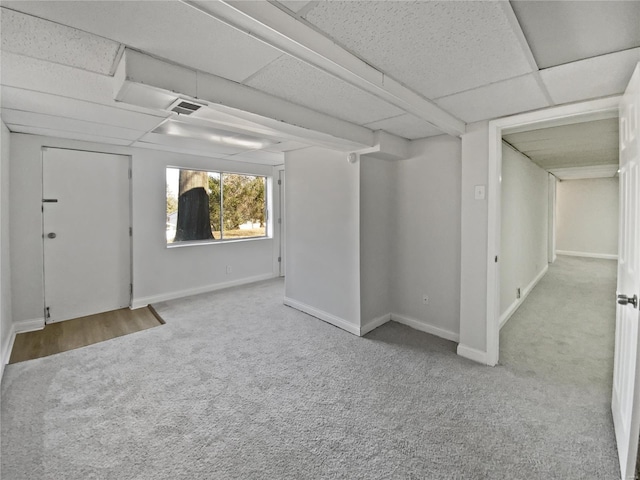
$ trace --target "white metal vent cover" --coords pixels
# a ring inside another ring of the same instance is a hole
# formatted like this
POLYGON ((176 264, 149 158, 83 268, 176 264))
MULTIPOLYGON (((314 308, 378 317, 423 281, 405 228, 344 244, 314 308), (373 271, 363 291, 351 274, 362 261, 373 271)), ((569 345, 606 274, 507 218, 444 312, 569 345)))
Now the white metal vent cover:
POLYGON ((170 105, 168 109, 179 114, 184 115, 190 115, 198 110, 205 105, 196 103, 192 101, 179 98, 170 105))

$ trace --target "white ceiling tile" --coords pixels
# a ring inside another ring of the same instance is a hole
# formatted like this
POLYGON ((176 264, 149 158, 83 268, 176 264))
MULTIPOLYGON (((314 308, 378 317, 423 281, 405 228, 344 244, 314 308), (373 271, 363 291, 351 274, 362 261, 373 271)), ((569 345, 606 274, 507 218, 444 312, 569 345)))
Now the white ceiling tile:
POLYGON ((232 155, 238 153, 246 152, 247 150, 243 148, 232 147, 220 145, 202 140, 175 136, 152 133, 148 133, 140 138, 139 142, 149 143, 157 145, 177 148, 183 151, 197 151, 201 154, 206 154, 212 156, 222 156, 232 155))
POLYGON ((640 46, 640 1, 515 1, 511 4, 540 69, 640 46))
POLYGON ((573 167, 589 165, 617 164, 619 156, 618 141, 618 117, 544 128, 516 133, 507 134, 503 136, 504 140, 526 155, 543 169, 573 167))
POLYGON ((22 125, 61 131, 76 132, 88 135, 122 139, 132 141, 137 139, 145 133, 145 131, 138 131, 109 125, 61 117, 8 109, 2 108, 2 115, 3 119, 7 124, 18 125, 22 125))
POLYGON ((3 87, 12 87, 95 103, 116 107, 121 109, 145 113, 152 115, 160 115, 158 111, 114 100, 114 77, 107 76, 59 64, 49 62, 29 57, 3 52, 0 58, 0 82, 3 87))
POLYGON ((436 1, 423 2, 409 1, 370 2, 364 1, 320 2, 304 17, 311 23, 372 65, 429 98, 434 98, 529 73, 531 68, 500 2, 436 1))
POLYGON ((89 142, 102 143, 124 146, 130 145, 131 141, 127 140, 97 135, 92 135, 69 131, 30 126, 16 125, 7 123, 7 126, 11 132, 45 136, 57 138, 63 138, 89 142))
POLYGON ((2 8, 0 26, 2 51, 10 52, 63 64, 103 74, 110 74, 119 48, 119 43, 72 28, 28 15, 2 8))
POLYGON ((549 103, 532 74, 521 77, 515 78, 438 99, 435 101, 438 105, 464 121, 468 123, 483 120, 497 118, 508 115, 533 110, 549 106, 549 103))
POLYGON ((312 146, 308 143, 304 143, 297 141, 289 140, 291 141, 283 141, 283 142, 264 149, 265 151, 276 152, 284 152, 305 148, 312 146))
POLYGON ((640 60, 640 48, 633 49, 601 56, 546 69, 540 71, 542 80, 555 103, 560 104, 623 93, 636 65, 640 60))
POLYGON ((290 10, 297 13, 301 11, 305 7, 311 3, 313 3, 307 0, 279 0, 277 3, 281 4, 290 10))
POLYGON ((245 152, 227 157, 226 158, 233 160, 267 164, 272 165, 276 165, 284 163, 284 153, 272 152, 264 150, 253 150, 255 151, 245 152))
POLYGON ((172 1, 84 1, 76 2, 54 1, 6 1, 2 5, 111 39, 156 56, 236 81, 241 81, 281 55, 280 51, 209 16, 182 2, 172 1))
POLYGON ((383 130, 395 135, 412 140, 415 139, 435 136, 443 134, 440 130, 421 119, 411 114, 403 114, 398 116, 370 123, 364 126, 372 130, 383 130))
POLYGON ((11 87, 2 87, 2 107, 6 109, 19 110, 50 115, 60 116, 89 122, 93 122, 141 131, 147 131, 154 128, 170 114, 159 115, 150 115, 85 101, 11 87))
POLYGON ((248 81, 247 85, 270 94, 312 109, 359 125, 392 116, 401 114, 402 110, 331 75, 290 56, 285 55, 259 72, 248 81))
POLYGON ((556 177, 561 180, 572 180, 592 178, 611 178, 616 176, 618 171, 619 165, 615 164, 616 165, 603 165, 593 166, 573 167, 553 169, 549 171, 556 177))
POLYGON ((1 60, 0 79, 2 85, 48 93, 106 104, 113 104, 113 78, 111 77, 66 66, 6 52, 2 52, 1 60))

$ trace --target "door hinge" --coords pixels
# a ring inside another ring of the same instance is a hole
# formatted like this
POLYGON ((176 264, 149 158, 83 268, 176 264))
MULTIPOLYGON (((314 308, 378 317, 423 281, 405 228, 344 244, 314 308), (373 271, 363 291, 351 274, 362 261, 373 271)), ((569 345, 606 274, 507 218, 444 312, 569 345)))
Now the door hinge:
POLYGON ((130 300, 134 299, 133 298, 133 285, 131 282, 130 287, 130 300))
POLYGON ((278 262, 281 262, 281 257, 278 257, 277 261, 278 259, 278 262))
POLYGON ((277 184, 280 185, 282 184, 280 183, 282 183, 280 179, 279 178, 277 184))
POLYGON ((496 254, 495 259, 495 263, 498 263, 498 257, 496 254))
POLYGON ((132 235, 132 227, 129 227, 129 234, 131 238, 132 235))
POLYGON ((47 319, 51 318, 50 311, 50 307, 45 307, 45 318, 47 319))
POLYGON ((131 179, 132 177, 132 169, 128 169, 128 178, 131 179))

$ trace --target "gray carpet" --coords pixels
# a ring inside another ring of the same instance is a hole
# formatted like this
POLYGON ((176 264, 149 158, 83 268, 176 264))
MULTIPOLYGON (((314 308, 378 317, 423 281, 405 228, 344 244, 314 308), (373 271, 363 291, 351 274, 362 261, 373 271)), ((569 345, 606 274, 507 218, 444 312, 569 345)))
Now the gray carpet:
MULTIPOLYGON (((283 282, 278 280, 156 305, 167 325, 42 359, 7 366, 2 384, 2 479, 576 479, 614 479, 619 477, 611 421, 600 387, 541 375, 528 365, 485 367, 456 356, 454 344, 391 322, 360 338, 282 305, 283 282)), ((513 317, 510 329, 515 330, 519 319, 513 317)))

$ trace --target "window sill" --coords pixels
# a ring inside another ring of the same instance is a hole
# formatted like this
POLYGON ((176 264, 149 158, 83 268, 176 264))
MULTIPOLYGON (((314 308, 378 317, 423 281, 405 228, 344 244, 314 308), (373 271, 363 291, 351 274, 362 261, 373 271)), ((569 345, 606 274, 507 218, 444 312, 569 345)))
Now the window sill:
POLYGON ((184 241, 176 243, 167 243, 165 248, 169 249, 186 247, 208 245, 218 245, 234 243, 240 243, 258 241, 268 240, 272 240, 274 238, 270 236, 263 236, 259 237, 241 238, 211 240, 184 241))

